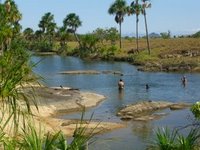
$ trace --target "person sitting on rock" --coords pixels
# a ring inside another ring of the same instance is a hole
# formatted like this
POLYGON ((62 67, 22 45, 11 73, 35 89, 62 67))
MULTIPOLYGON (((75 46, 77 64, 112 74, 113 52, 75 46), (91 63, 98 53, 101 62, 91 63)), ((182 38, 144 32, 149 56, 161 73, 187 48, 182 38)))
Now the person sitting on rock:
POLYGON ((124 82, 121 78, 118 83, 118 87, 119 89, 123 89, 124 87, 124 82))

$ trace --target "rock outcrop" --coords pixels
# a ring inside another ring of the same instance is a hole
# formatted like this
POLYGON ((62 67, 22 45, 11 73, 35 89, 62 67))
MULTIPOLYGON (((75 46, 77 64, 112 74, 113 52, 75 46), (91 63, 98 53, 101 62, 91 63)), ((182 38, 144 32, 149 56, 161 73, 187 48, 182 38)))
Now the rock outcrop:
POLYGON ((186 108, 190 106, 190 104, 182 103, 176 103, 161 101, 142 101, 144 102, 139 102, 135 104, 129 105, 122 109, 116 114, 121 117, 122 120, 128 120, 132 119, 135 120, 144 121, 158 119, 163 116, 168 115, 165 113, 156 113, 156 111, 161 110, 168 108, 171 110, 175 110, 182 109, 186 108))

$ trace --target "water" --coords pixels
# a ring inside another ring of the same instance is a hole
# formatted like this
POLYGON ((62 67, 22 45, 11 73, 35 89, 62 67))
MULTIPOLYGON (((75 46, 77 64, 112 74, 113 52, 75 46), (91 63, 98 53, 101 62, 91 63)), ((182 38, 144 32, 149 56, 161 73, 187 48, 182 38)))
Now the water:
MULTIPOLYGON (((31 61, 36 62, 41 61, 34 71, 46 79, 42 82, 48 86, 69 86, 74 88, 78 88, 83 91, 90 91, 104 95, 108 98, 98 106, 87 111, 85 118, 89 118, 94 111, 94 119, 104 121, 121 122, 119 118, 116 115, 117 110, 126 105, 132 103, 143 100, 152 100, 156 101, 161 100, 165 100, 173 102, 187 102, 192 103, 200 100, 199 84, 200 78, 200 74, 169 73, 157 72, 159 73, 141 72, 137 71, 136 67, 127 63, 121 62, 88 61, 84 61, 78 58, 59 56, 53 55, 55 56, 33 56, 31 61), (60 74, 57 72, 65 71, 69 71, 72 70, 96 70, 100 71, 111 70, 123 72, 123 76, 111 74, 87 75, 66 75, 60 74), (117 84, 121 77, 125 83, 125 88, 123 92, 119 94, 117 84), (181 84, 181 76, 186 75, 188 79, 188 83, 185 88, 181 84), (150 89, 146 92, 145 86, 148 82, 150 89)), ((189 110, 184 110, 172 112, 168 110, 164 110, 169 113, 169 115, 159 120, 146 122, 138 122, 134 121, 124 122, 123 123, 127 124, 127 128, 122 129, 104 134, 96 136, 97 141, 89 147, 90 149, 99 150, 122 150, 120 149, 129 150, 140 150, 145 149, 146 145, 152 142, 151 140, 154 134, 154 130, 158 127, 168 126, 172 128, 178 126, 184 125, 190 122, 187 116, 192 116, 189 110)), ((60 116, 62 118, 80 118, 80 112, 68 115, 60 116)))

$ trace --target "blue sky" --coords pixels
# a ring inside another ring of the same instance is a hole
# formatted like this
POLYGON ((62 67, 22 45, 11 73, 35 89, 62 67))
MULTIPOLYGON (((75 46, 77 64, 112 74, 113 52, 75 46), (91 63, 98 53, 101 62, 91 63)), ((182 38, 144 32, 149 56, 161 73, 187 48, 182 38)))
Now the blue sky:
MULTIPOLYGON (((78 29, 78 33, 87 33, 91 32, 97 28, 107 28, 114 27, 118 28, 118 24, 114 20, 114 16, 108 14, 108 9, 115 0, 15 0, 15 1, 23 15, 23 18, 21 22, 23 29, 30 27, 37 31, 38 27, 38 24, 41 18, 46 12, 50 12, 54 15, 55 21, 58 26, 62 26, 62 22, 66 15, 72 12, 78 14, 82 22, 82 26, 78 29)), ((166 32, 170 30, 172 34, 189 34, 194 33, 200 30, 200 10, 199 8, 200 4, 200 0, 151 0, 152 6, 151 8, 147 10, 147 17, 149 29, 149 33, 154 32, 158 33, 162 32, 166 32)), ((122 26, 122 30, 123 34, 135 34, 135 16, 131 16, 129 17, 125 17, 122 26)), ((139 29, 140 34, 145 34, 144 21, 143 16, 140 16, 139 29)), ((133 0, 127 0, 128 5, 133 0)))

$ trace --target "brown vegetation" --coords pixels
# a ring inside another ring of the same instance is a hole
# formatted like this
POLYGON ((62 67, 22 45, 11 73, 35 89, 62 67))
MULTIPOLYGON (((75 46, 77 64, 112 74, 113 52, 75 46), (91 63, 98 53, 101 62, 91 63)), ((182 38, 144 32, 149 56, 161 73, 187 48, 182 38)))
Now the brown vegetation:
POLYGON ((124 60, 129 61, 136 65, 142 65, 142 70, 149 71, 180 71, 199 72, 200 70, 200 40, 196 38, 181 38, 167 39, 155 38, 157 39, 152 39, 150 40, 151 46, 151 55, 148 55, 147 47, 145 39, 140 39, 139 42, 139 48, 140 52, 138 54, 136 51, 136 42, 132 40, 124 40, 122 49, 119 53, 115 55, 117 61, 118 60, 124 60), (131 52, 135 50, 135 53, 131 52))

